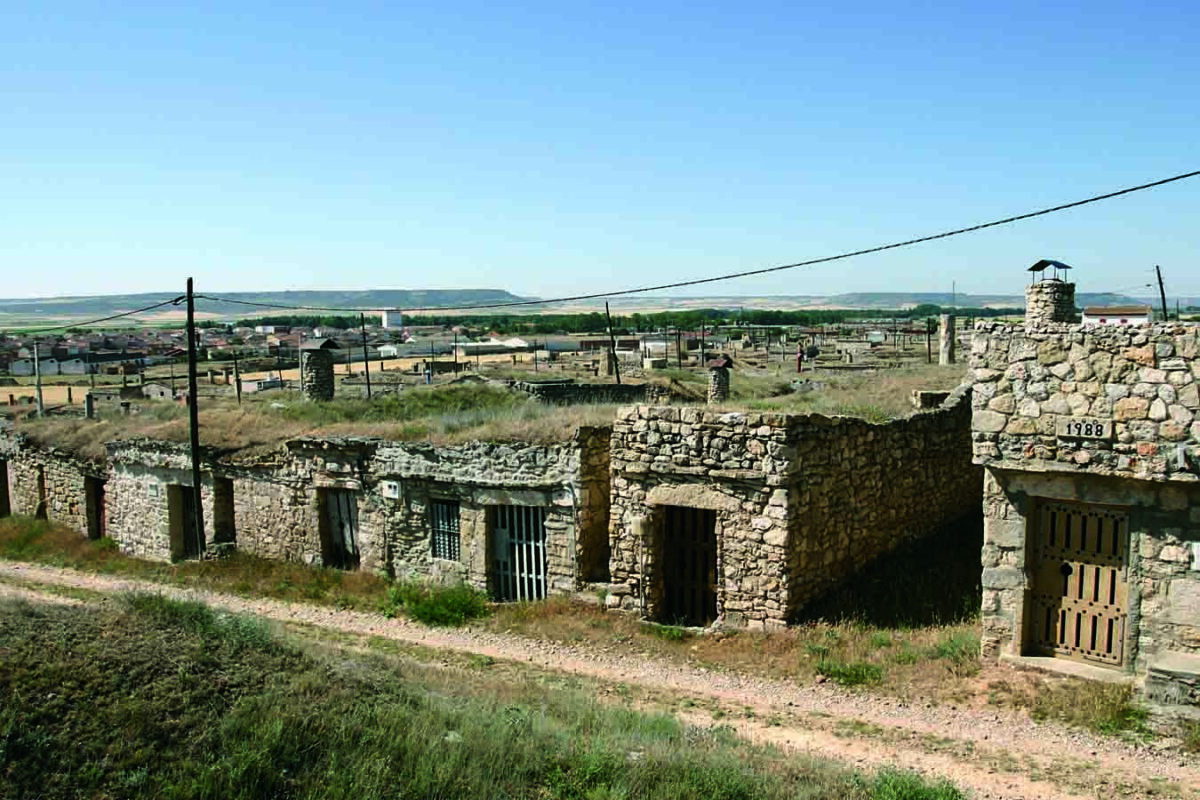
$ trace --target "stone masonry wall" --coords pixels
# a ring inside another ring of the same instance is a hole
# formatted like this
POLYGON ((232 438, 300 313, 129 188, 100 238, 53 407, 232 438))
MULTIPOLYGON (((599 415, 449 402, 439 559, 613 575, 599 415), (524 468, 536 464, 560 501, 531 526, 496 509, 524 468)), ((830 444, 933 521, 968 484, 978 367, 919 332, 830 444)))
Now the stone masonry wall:
POLYGON ((880 425, 856 419, 805 415, 710 412, 693 408, 632 407, 619 410, 612 437, 611 579, 625 587, 623 605, 657 617, 662 597, 661 556, 672 545, 663 529, 665 505, 712 509, 717 515, 717 610, 720 623, 753 628, 778 627, 792 620, 803 605, 887 551, 979 508, 981 470, 971 464, 968 393, 959 390, 942 408, 880 425))
POLYGON ((1022 655, 1029 638, 1026 630, 1039 502, 1062 501, 1126 509, 1129 521, 1126 668, 1140 674, 1162 660, 1194 658, 1200 654, 1200 463, 1200 396, 1200 327, 1175 323, 1116 326, 1041 325, 1025 329, 984 322, 978 324, 971 344, 975 399, 973 430, 975 462, 986 466, 983 568, 983 653, 986 658, 1022 655))
POLYGON ((1200 566, 1195 548, 1200 544, 1200 484, 1180 484, 1089 475, 1022 472, 989 468, 985 480, 985 542, 982 555, 983 575, 983 654, 986 659, 1021 655, 1026 641, 1026 603, 1031 584, 1034 537, 1027 535, 1039 501, 1063 501, 1123 507, 1129 512, 1128 609, 1126 667, 1139 673, 1169 653, 1200 654, 1200 566))
POLYGON ((514 383, 514 388, 530 394, 543 402, 564 405, 591 403, 631 403, 646 400, 647 384, 581 384, 570 381, 561 381, 552 383, 524 382, 514 383))
POLYGON ((29 442, 27 438, 21 435, 5 434, 0 437, 0 458, 8 462, 10 513, 31 516, 40 516, 66 525, 88 536, 88 526, 85 485, 87 477, 106 478, 104 465, 83 461, 57 449, 44 449, 29 442))
MULTIPOLYGON (((190 452, 186 446, 151 440, 131 440, 107 444, 111 475, 106 487, 107 534, 116 541, 122 553, 151 560, 168 560, 181 557, 182 553, 172 546, 170 531, 169 487, 173 485, 192 487, 190 452)), ((213 492, 211 471, 202 474, 201 501, 205 527, 206 546, 214 542, 213 492)))
POLYGON ((1052 325, 1028 329, 981 321, 973 334, 971 359, 975 412, 973 424, 974 451, 977 463, 1012 469, 1056 470, 1152 479, 1197 480, 1200 457, 1200 399, 1197 382, 1200 377, 1200 338, 1194 325, 1096 326, 1052 325), (1071 421, 1103 423, 1101 436, 1076 436, 1074 426, 1065 435, 1062 426, 1071 421))
POLYGON ((793 532, 789 556, 789 617, 798 613, 806 603, 848 578, 878 556, 950 522, 978 513, 983 471, 972 463, 970 436, 971 413, 970 392, 961 387, 937 410, 877 424, 854 418, 813 415, 798 418, 791 431, 796 441, 796 460, 792 466, 794 503, 789 526, 793 532))
POLYGON ((718 619, 755 628, 783 625, 786 621, 789 467, 794 457, 794 444, 789 440, 788 417, 782 414, 712 412, 697 408, 635 406, 619 409, 612 433, 610 533, 612 582, 623 587, 622 606, 640 609, 655 619, 661 614, 662 592, 661 565, 664 549, 672 546, 664 527, 664 505, 709 509, 716 513, 718 619))
POLYGON ((581 429, 574 441, 556 445, 501 444, 476 442, 452 447, 438 447, 425 443, 381 443, 369 467, 375 481, 368 500, 390 546, 390 564, 394 573, 466 580, 479 588, 490 588, 490 554, 487 541, 489 506, 510 505, 542 507, 546 510, 547 576, 551 591, 574 592, 582 577, 581 560, 597 546, 586 538, 604 534, 602 517, 597 521, 596 475, 591 472, 601 460, 597 451, 606 450, 607 430, 581 429), (432 558, 429 505, 434 500, 454 500, 460 505, 461 564, 432 558), (397 485, 392 497, 384 496, 383 484, 390 481, 397 485))

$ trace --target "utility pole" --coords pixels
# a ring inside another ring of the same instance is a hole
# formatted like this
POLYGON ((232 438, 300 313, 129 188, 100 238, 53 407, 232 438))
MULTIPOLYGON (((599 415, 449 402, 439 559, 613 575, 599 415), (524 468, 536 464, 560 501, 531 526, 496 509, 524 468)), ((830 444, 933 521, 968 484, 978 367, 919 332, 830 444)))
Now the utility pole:
POLYGON ((1168 319, 1168 311, 1160 266, 1156 265, 1156 271, 1158 284, 1160 291, 1160 295, 1162 306, 1163 320, 1165 323, 1168 319))
POLYGON ((613 330, 612 321, 608 302, 606 302, 606 315, 610 344, 609 356, 614 369, 616 382, 619 386, 621 382, 619 364, 616 354, 615 345, 615 336, 613 330))
POLYGON ((366 330, 365 329, 365 314, 360 314, 360 321, 364 362, 364 367, 366 380, 367 398, 369 401, 372 395, 371 388, 366 330))
POLYGON ((454 330, 453 349, 454 347, 454 374, 457 375, 459 371, 458 351, 457 334, 457 330, 454 330))
MULTIPOLYGON (((238 357, 236 347, 233 350, 234 378, 235 388, 238 404, 241 405, 242 395, 242 389, 240 381, 240 375, 238 357)), ((303 381, 301 381, 302 387, 303 385, 303 381)))
POLYGON ((36 394, 36 402, 37 416, 40 418, 44 416, 45 412, 43 397, 40 364, 40 345, 35 337, 34 346, 34 359, 36 394))
POLYGON ((188 399, 194 520, 194 532, 197 556, 203 553, 205 540, 203 514, 200 457, 197 375, 197 337, 194 316, 194 303, 193 280, 190 276, 187 280, 187 295, 188 389, 189 395, 188 399))

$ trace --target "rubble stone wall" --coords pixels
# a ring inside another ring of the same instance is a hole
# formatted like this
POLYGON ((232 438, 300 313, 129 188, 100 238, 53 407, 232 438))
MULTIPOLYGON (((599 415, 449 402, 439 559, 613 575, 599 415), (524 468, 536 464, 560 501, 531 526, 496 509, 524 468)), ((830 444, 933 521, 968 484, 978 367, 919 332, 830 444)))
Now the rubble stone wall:
POLYGON ((970 393, 959 389, 937 410, 877 424, 856 418, 813 415, 799 418, 792 429, 796 440, 796 461, 793 467, 792 545, 789 549, 789 616, 794 616, 808 602, 847 579, 875 558, 953 521, 978 514, 982 487, 982 470, 972 464, 970 438, 971 408, 970 393))
MULTIPOLYGON (((1037 540, 1036 516, 1039 502, 1062 501, 1125 509, 1129 521, 1125 668, 1139 676, 1184 674, 1200 653, 1200 420, 1200 327, 1176 323, 1087 327, 1065 324, 1034 324, 1027 329, 981 321, 972 339, 974 462, 985 466, 983 577, 983 654, 987 659, 1023 655, 1031 637, 1027 628, 1037 540)), ((1163 696, 1188 696, 1186 690, 1160 689, 1163 696)))
POLYGON ((7 434, 0 438, 0 458, 7 462, 9 510, 12 514, 43 517, 76 529, 84 536, 88 536, 86 481, 88 477, 105 478, 105 465, 83 461, 57 449, 44 449, 31 444, 24 436, 7 434))
POLYGON ((971 362, 974 399, 973 439, 976 463, 1011 469, 1067 471, 1148 479, 1198 480, 1200 460, 1200 386, 1200 336, 1196 325, 1163 324, 1128 326, 1047 325, 1029 329, 985 321, 977 324, 973 335, 971 362))
MULTIPOLYGON (((123 553, 148 560, 169 560, 182 557, 180 546, 172 543, 170 532, 170 486, 192 487, 191 459, 187 446, 149 440, 134 440, 110 443, 107 448, 111 471, 106 490, 107 535, 114 539, 123 553)), ((205 529, 206 547, 215 541, 212 473, 202 473, 201 498, 205 529)))
POLYGON ((960 390, 939 409, 878 425, 859 419, 765 413, 715 412, 692 408, 638 406, 619 410, 612 434, 611 581, 622 587, 620 604, 658 617, 663 596, 662 557, 672 545, 672 532, 664 530, 667 505, 716 511, 718 622, 758 629, 786 625, 808 601, 846 579, 878 556, 966 514, 978 513, 981 471, 970 463, 970 403, 960 390))

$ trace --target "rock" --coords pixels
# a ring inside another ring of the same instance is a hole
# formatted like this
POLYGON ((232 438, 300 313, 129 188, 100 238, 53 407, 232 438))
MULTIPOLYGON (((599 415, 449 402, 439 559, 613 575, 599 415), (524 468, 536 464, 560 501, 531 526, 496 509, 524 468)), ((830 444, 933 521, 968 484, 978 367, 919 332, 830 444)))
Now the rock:
POLYGON ((1115 402, 1112 413, 1114 420, 1121 421, 1144 419, 1148 416, 1150 405, 1149 401, 1140 397, 1125 397, 1115 402))

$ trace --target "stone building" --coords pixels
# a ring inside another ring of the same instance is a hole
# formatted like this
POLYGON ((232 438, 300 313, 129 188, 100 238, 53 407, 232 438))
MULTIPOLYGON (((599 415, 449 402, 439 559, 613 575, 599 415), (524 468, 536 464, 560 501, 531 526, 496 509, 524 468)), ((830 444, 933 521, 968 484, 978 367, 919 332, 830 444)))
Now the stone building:
POLYGON ((203 456, 204 469, 201 475, 201 504, 205 533, 203 542, 197 539, 195 521, 195 501, 189 446, 150 439, 115 441, 107 445, 109 472, 106 495, 107 535, 116 541, 122 552, 141 558, 153 560, 175 560, 199 557, 219 544, 232 544, 235 538, 231 482, 212 469, 214 455, 206 450, 203 456))
POLYGON ((938 409, 881 424, 851 418, 804 414, 715 412, 694 408, 636 406, 620 410, 612 432, 611 564, 612 604, 637 609, 662 622, 708 625, 714 622, 758 629, 780 627, 793 620, 806 603, 898 545, 976 511, 980 492, 980 470, 971 464, 969 442, 970 406, 966 392, 958 391, 938 409))
POLYGON ((31 446, 25 435, 6 433, 0 436, 0 517, 10 513, 57 521, 74 528, 94 539, 106 535, 106 465, 93 463, 54 448, 47 449, 31 446))
POLYGON ((1200 328, 1174 323, 1105 327, 1083 326, 1068 318, 1063 303, 1051 302, 1040 292, 1030 294, 1031 310, 1024 327, 979 321, 971 343, 974 463, 984 467, 983 652, 986 659, 1031 659, 1048 666, 1102 678, 1120 673, 1142 685, 1148 697, 1175 705, 1200 702, 1200 481, 1200 396, 1200 328))
POLYGON ((556 592, 573 592, 584 582, 606 578, 609 479, 608 429, 581 428, 572 441, 551 445, 473 443, 447 447, 361 438, 300 438, 266 454, 204 453, 201 496, 205 538, 196 542, 189 448, 146 439, 109 444, 108 531, 125 553, 160 560, 197 557, 219 545, 236 544, 237 550, 267 558, 449 581, 464 580, 500 599, 537 599, 556 592))
POLYGON ((969 394, 961 388, 935 408, 882 424, 818 415, 724 412, 676 406, 634 406, 621 409, 612 428, 579 428, 570 440, 551 444, 473 442, 454 446, 364 438, 298 438, 269 450, 203 451, 198 510, 188 446, 144 439, 108 443, 105 463, 83 466, 12 436, 0 438, 0 459, 13 487, 13 511, 30 514, 37 508, 80 529, 90 529, 70 504, 86 509, 89 481, 98 482, 103 529, 125 553, 154 560, 196 558, 230 547, 261 557, 412 578, 468 582, 504 602, 577 592, 661 621, 766 628, 786 625, 809 602, 896 546, 979 509, 981 470, 971 464, 969 394), (202 537, 196 535, 196 513, 203 515, 202 537))

